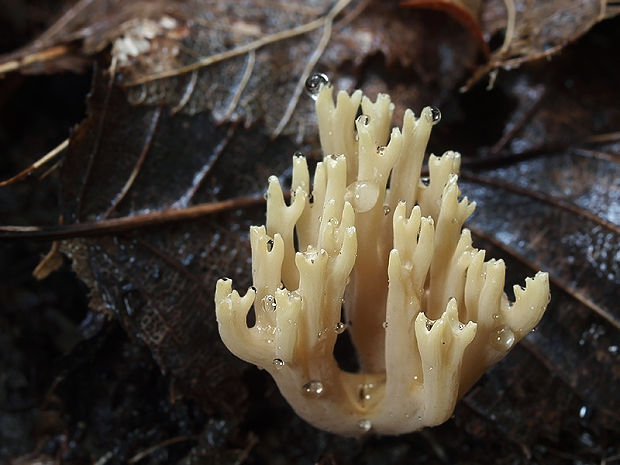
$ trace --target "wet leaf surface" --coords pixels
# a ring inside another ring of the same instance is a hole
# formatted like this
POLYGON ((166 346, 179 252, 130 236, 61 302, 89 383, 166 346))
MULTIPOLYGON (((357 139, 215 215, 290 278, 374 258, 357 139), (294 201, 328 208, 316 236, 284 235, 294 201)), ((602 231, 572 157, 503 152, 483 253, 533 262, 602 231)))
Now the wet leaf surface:
MULTIPOLYGON (((370 95, 387 90, 397 103, 396 122, 406 107, 440 104, 443 118, 433 132, 429 149, 437 154, 451 148, 463 152, 462 192, 479 205, 470 222, 476 245, 507 261, 508 283, 520 283, 539 268, 551 272, 553 301, 539 327, 478 383, 459 405, 453 419, 437 428, 396 438, 347 440, 314 430, 294 415, 267 375, 234 359, 219 341, 212 304, 215 279, 231 276, 241 289, 249 285, 248 225, 263 223, 265 179, 274 172, 286 179, 293 151, 302 149, 315 160, 319 157, 310 99, 302 95, 281 137, 272 137, 291 101, 308 60, 325 30, 324 19, 334 4, 310 3, 294 14, 276 2, 238 12, 219 3, 196 14, 199 3, 181 3, 176 15, 155 3, 147 15, 156 25, 140 21, 124 26, 124 34, 154 26, 147 53, 123 61, 117 50, 115 63, 105 51, 98 55, 86 118, 73 130, 61 170, 47 183, 10 186, 4 193, 7 223, 38 224, 55 222, 56 210, 40 211, 18 199, 60 185, 63 228, 84 227, 60 245, 90 290, 92 311, 55 296, 45 305, 41 285, 27 282, 28 260, 18 270, 19 281, 2 286, 3 313, 0 323, 9 330, 1 341, 3 370, 0 420, 13 441, 33 435, 18 446, 0 451, 7 457, 33 452, 20 462, 57 458, 63 463, 89 463, 106 456, 107 463, 125 463, 133 457, 149 463, 487 463, 491 456, 496 463, 595 463, 618 454, 620 401, 615 388, 619 382, 620 174, 618 63, 610 60, 619 39, 617 21, 601 25, 550 63, 538 63, 499 75, 491 92, 479 85, 463 95, 457 92, 477 62, 477 44, 467 31, 443 13, 403 9, 389 3, 351 4, 334 22, 330 41, 317 65, 341 88, 361 87, 370 95), (130 87, 132 80, 183 65, 264 35, 290 30, 318 19, 323 22, 314 30, 191 72, 130 87), (139 218, 207 205, 223 205, 208 213, 144 227, 139 218), (122 232, 85 237, 84 231, 116 218, 128 220, 131 226, 122 232), (56 351, 26 351, 22 331, 56 351), (38 378, 26 375, 63 355, 63 359, 38 378), (33 313, 32 321, 19 316, 19 310, 33 313), (44 320, 46 305, 55 308, 44 320)), ((110 43, 132 13, 112 8, 101 10, 106 21, 88 35, 93 44, 110 43)), ((77 287, 65 270, 57 282, 58 292, 77 287)), ((9 174, 28 165, 13 148, 9 174)), ((3 263, 14 263, 17 252, 3 248, 3 263)), ((483 1, 483 28, 492 23, 483 1)), ((65 39, 50 34, 48 45, 65 39)))

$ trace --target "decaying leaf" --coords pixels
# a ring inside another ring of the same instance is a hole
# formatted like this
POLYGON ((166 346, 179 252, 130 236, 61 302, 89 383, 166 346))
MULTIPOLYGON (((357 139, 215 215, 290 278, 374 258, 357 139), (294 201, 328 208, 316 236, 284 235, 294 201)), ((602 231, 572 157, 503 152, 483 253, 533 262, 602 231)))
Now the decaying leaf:
POLYGON ((487 64, 477 69, 471 79, 469 85, 492 70, 500 68, 510 70, 527 62, 556 54, 568 44, 582 35, 597 23, 620 13, 620 7, 616 2, 608 0, 589 0, 576 2, 569 0, 487 0, 483 1, 481 24, 489 41, 496 34, 503 38, 501 46, 493 52, 487 64))
MULTIPOLYGON (((457 91, 476 64, 478 46, 469 32, 443 13, 403 8, 395 2, 310 2, 295 10, 284 2, 258 1, 239 4, 152 1, 148 11, 111 2, 78 2, 35 47, 22 51, 19 59, 68 43, 83 56, 98 54, 87 117, 72 133, 60 176, 62 225, 22 233, 63 239, 62 248, 92 292, 91 306, 116 319, 131 338, 123 347, 137 347, 140 340, 172 383, 172 397, 191 396, 211 418, 208 435, 220 430, 219 442, 210 443, 206 433, 192 453, 197 458, 207 443, 210 456, 234 463, 247 446, 249 463, 481 463, 492 454, 509 463, 559 463, 558 449, 585 464, 616 455, 620 425, 618 396, 620 315, 617 304, 620 282, 619 157, 620 97, 617 90, 618 63, 609 61, 619 38, 615 21, 552 61, 499 76, 491 92, 478 87, 463 95, 457 91), (493 370, 464 398, 453 422, 421 434, 353 443, 315 431, 294 417, 259 371, 244 371, 220 344, 213 312, 214 278, 227 274, 243 287, 249 285, 248 225, 263 223, 265 180, 274 171, 286 181, 291 155, 301 148, 312 158, 317 146, 311 99, 302 93, 303 78, 315 68, 327 73, 338 88, 362 87, 371 95, 387 90, 398 104, 396 120, 406 106, 418 111, 428 103, 440 104, 443 116, 431 139, 431 150, 457 149, 463 153, 462 191, 479 205, 471 222, 476 244, 505 259, 514 273, 507 281, 518 282, 534 268, 551 271, 552 302, 541 325, 510 358, 493 370), (228 418, 218 430, 214 414, 228 418)), ((512 59, 525 61, 535 56, 549 27, 537 29, 533 12, 541 13, 539 1, 527 8, 516 2, 515 32, 504 55, 493 54, 494 67, 512 59), (528 42, 524 34, 528 28, 541 32, 528 42)), ((556 30, 557 45, 586 31, 602 11, 579 17, 561 2, 547 2, 544 17, 566 26, 556 30), (569 29, 561 18, 581 25, 569 29)), ((480 23, 487 38, 507 24, 503 2, 482 1, 480 23)), ((140 456, 125 448, 118 452, 120 459, 140 456)), ((93 389, 91 402, 96 403, 107 396, 93 389)), ((89 450, 76 434, 76 449, 89 450)), ((19 235, 5 227, 4 238, 19 235)))
POLYGON ((488 58, 489 52, 488 44, 484 38, 478 19, 480 16, 480 12, 482 5, 482 0, 408 0, 401 2, 401 6, 416 8, 426 8, 440 11, 444 11, 450 15, 457 21, 461 23, 477 41, 485 57, 488 58))

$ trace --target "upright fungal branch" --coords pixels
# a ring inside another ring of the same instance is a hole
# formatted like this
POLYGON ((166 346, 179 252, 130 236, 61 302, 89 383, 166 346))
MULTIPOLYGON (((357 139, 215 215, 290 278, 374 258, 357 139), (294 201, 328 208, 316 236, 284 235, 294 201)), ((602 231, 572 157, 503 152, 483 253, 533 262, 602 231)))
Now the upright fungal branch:
POLYGON ((514 286, 516 301, 510 304, 504 292, 505 267, 503 260, 485 260, 485 251, 473 248, 470 231, 462 227, 476 206, 460 196, 457 182, 461 156, 453 151, 429 159, 430 180, 420 180, 422 161, 433 123, 433 109, 425 107, 418 119, 407 109, 401 129, 390 129, 393 105, 387 95, 380 95, 373 103, 358 90, 351 95, 341 90, 334 105, 332 86, 324 85, 317 94, 316 107, 324 159, 316 167, 312 186, 305 157, 294 155, 290 205, 286 203, 278 178, 269 177, 266 225, 250 228, 253 286, 244 296, 233 290, 230 279, 218 280, 215 298, 220 335, 226 345, 237 357, 264 368, 272 375, 285 398, 302 418, 318 428, 353 437, 372 431, 381 434, 401 434, 442 423, 450 417, 456 402, 490 366, 500 360, 518 340, 525 336, 541 319, 549 298, 548 274, 540 272, 525 281, 525 288, 514 286), (348 330, 360 360, 360 373, 341 371, 333 355, 336 338, 348 330), (254 304, 255 324, 248 328, 247 315, 254 304), (361 104, 362 116, 355 118, 361 104))

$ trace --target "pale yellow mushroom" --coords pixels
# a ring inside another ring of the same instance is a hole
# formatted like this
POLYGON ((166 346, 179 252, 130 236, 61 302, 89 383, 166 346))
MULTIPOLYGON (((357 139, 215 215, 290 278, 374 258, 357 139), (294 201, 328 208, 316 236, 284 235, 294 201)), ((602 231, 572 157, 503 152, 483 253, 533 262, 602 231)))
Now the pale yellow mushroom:
POLYGON ((514 286, 516 302, 510 304, 503 291, 505 270, 503 260, 485 260, 485 251, 473 248, 470 233, 463 225, 476 206, 461 196, 457 183, 461 155, 447 151, 442 157, 429 156, 429 183, 420 180, 421 166, 433 123, 432 109, 426 107, 417 119, 409 109, 405 114, 402 129, 390 129, 393 107, 387 95, 380 95, 374 104, 358 90, 351 95, 340 91, 334 104, 332 86, 322 86, 316 102, 321 144, 325 157, 316 167, 312 186, 305 157, 294 156, 290 205, 286 203, 278 178, 269 177, 266 226, 250 228, 253 287, 241 298, 229 279, 218 280, 215 297, 217 319, 222 340, 235 355, 268 371, 293 409, 309 423, 321 429, 348 436, 358 436, 365 433, 400 434, 443 423, 450 417, 456 402, 492 364, 498 361, 540 321, 549 299, 548 274, 541 271, 526 280, 525 288, 514 286), (362 368, 356 373, 342 371, 333 355, 336 339, 344 330, 349 331, 362 368), (256 323, 248 328, 246 317, 253 304, 256 323), (362 116, 355 119, 361 103, 362 116), (345 322, 340 320, 344 308, 345 322))

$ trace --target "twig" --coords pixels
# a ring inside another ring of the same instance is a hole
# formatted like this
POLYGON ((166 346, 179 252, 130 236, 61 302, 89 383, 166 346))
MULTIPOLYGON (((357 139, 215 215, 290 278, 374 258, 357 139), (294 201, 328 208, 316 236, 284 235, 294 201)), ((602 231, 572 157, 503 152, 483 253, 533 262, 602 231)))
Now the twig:
POLYGON ((190 441, 198 441, 199 438, 196 436, 178 436, 161 442, 146 449, 138 453, 129 459, 128 462, 129 464, 133 464, 141 460, 147 456, 160 449, 176 443, 190 441))
POLYGON ((232 98, 228 108, 224 114, 220 119, 222 121, 227 121, 234 111, 238 104, 242 94, 245 89, 253 71, 255 63, 255 51, 251 50, 248 54, 248 58, 245 70, 243 75, 232 98))
POLYGON ((241 465, 248 458, 249 454, 254 447, 258 442, 257 437, 252 433, 249 434, 248 442, 247 446, 243 449, 236 460, 235 459, 234 465, 241 465))
POLYGON ((323 26, 329 18, 334 16, 344 8, 352 0, 340 0, 324 17, 318 18, 305 24, 289 29, 271 34, 229 50, 211 55, 201 59, 194 63, 174 69, 151 75, 146 76, 127 83, 122 84, 123 87, 129 87, 183 74, 247 53, 252 50, 256 50, 272 43, 302 35, 317 29, 323 26))
POLYGON ((507 13, 507 22, 505 35, 503 43, 501 47, 497 53, 500 56, 504 56, 508 50, 511 43, 514 37, 515 26, 516 22, 516 10, 515 5, 513 0, 504 0, 505 5, 507 13))
POLYGON ((172 209, 132 216, 108 219, 92 222, 76 223, 61 225, 47 226, 0 226, 0 241, 28 239, 53 240, 107 235, 121 232, 125 232, 174 222, 198 219, 208 215, 227 211, 233 209, 245 208, 265 203, 265 198, 261 195, 242 196, 218 202, 197 205, 178 210, 172 209))
POLYGON ((58 45, 42 50, 34 52, 18 59, 8 61, 0 64, 0 75, 25 67, 34 63, 50 61, 66 54, 69 52, 70 48, 64 45, 58 45))
POLYGON ((67 148, 69 144, 69 139, 67 138, 44 156, 38 160, 29 167, 25 169, 16 175, 4 181, 0 181, 0 188, 14 183, 18 181, 23 179, 42 166, 53 159, 67 148))
POLYGON ((195 71, 190 74, 190 79, 181 98, 177 104, 170 110, 170 114, 173 115, 179 112, 187 104, 191 97, 194 91, 197 81, 198 73, 195 71))

